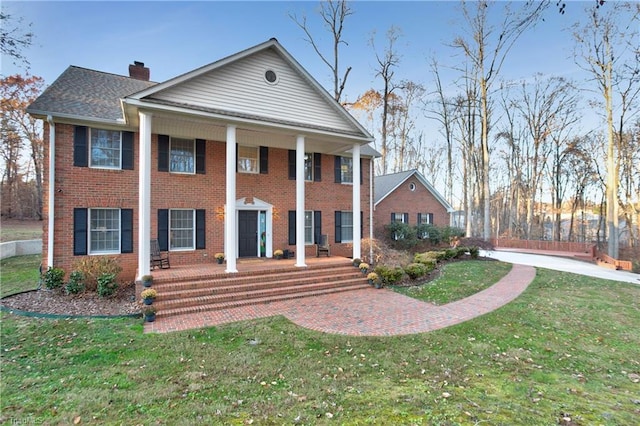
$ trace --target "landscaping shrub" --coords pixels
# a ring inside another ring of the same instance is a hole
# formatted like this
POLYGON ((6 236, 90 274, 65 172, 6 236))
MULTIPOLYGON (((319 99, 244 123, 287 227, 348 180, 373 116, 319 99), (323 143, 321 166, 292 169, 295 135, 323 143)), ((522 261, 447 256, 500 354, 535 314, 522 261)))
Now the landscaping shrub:
POLYGON ((98 278, 106 274, 113 274, 115 279, 122 269, 117 258, 104 256, 86 256, 73 263, 74 270, 81 272, 85 278, 84 282, 86 290, 91 291, 96 291, 98 288, 98 278))
POLYGON ((479 256, 479 250, 480 250, 478 246, 471 246, 473 247, 469 247, 469 253, 472 259, 477 259, 479 256))
POLYGON ((421 224, 416 227, 416 231, 418 238, 425 240, 429 240, 430 243, 436 245, 441 242, 441 233, 438 227, 431 224, 421 224))
POLYGON ((418 263, 426 265, 431 267, 431 270, 435 268, 438 259, 431 254, 435 252, 427 252, 425 253, 418 253, 414 255, 413 263, 418 263))
POLYGON ((53 289, 60 288, 64 283, 65 272, 62 268, 56 267, 49 267, 47 271, 43 275, 43 283, 47 289, 53 289))
POLYGON ((374 270, 378 275, 384 284, 393 284, 401 280, 404 274, 404 269, 400 267, 391 268, 384 266, 377 266, 374 270))
POLYGON ((84 279, 84 275, 79 271, 73 271, 70 273, 69 280, 65 286, 65 291, 69 294, 79 294, 85 290, 84 279))
POLYGON ((414 247, 418 242, 418 240, 415 227, 412 227, 407 224, 399 222, 394 222, 385 226, 386 231, 387 230, 391 245, 396 248, 407 249, 414 247))
POLYGON ((446 226, 441 228, 440 227, 441 241, 448 242, 455 238, 460 238, 465 236, 465 231, 456 227, 446 226))
POLYGON ((104 273, 97 278, 97 292, 100 297, 107 297, 113 295, 116 291, 118 287, 117 281, 115 280, 116 274, 112 273, 104 273))
POLYGON ((429 271, 426 265, 421 263, 411 263, 404 268, 404 272, 412 279, 416 279, 422 277, 428 273, 429 271))

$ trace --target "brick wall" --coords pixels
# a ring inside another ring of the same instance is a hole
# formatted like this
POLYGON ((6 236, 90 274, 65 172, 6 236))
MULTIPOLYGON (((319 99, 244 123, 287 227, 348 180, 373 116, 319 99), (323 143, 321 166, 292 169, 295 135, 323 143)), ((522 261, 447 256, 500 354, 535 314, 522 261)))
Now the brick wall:
POLYGON ((433 195, 425 186, 416 179, 410 177, 377 205, 374 212, 374 237, 381 238, 385 235, 385 231, 384 227, 390 223, 391 219, 391 213, 409 213, 409 225, 413 226, 417 225, 417 213, 433 213, 433 224, 440 227, 449 225, 449 214, 446 209, 433 195), (411 183, 415 184, 415 190, 411 191, 410 187, 411 183))
MULTIPOLYGON (((56 186, 54 264, 70 272, 73 262, 79 258, 73 255, 73 209, 77 207, 90 208, 133 208, 134 252, 117 255, 123 270, 122 279, 133 279, 137 268, 138 244, 138 134, 134 134, 134 170, 108 170, 73 166, 73 139, 74 125, 56 124, 56 186)), ((152 137, 151 164, 151 238, 157 237, 157 209, 184 208, 206 210, 206 250, 170 252, 172 265, 212 262, 214 253, 223 251, 224 227, 223 216, 218 214, 225 205, 226 147, 224 142, 206 141, 206 173, 190 175, 161 172, 157 170, 158 145, 155 133, 152 137)), ((236 198, 255 197, 273 205, 276 212, 273 222, 273 249, 296 249, 288 244, 288 210, 295 210, 295 180, 288 180, 288 150, 269 148, 269 174, 237 174, 236 198)), ((335 244, 334 211, 339 210, 351 210, 352 186, 334 183, 334 156, 322 155, 322 182, 305 182, 305 210, 322 210, 322 234, 329 234, 333 255, 351 256, 351 244, 335 244)), ((363 161, 363 183, 361 187, 361 206, 364 213, 364 234, 368 236, 369 176, 369 161, 363 161)), ((46 169, 44 187, 44 214, 48 215, 48 169, 46 169)), ((44 221, 43 257, 47 258, 47 221, 44 221)), ((307 256, 315 255, 315 246, 307 246, 307 256)), ((49 128, 45 122, 44 141, 48 140, 49 128)), ((45 149, 45 165, 48 165, 48 149, 45 149)))

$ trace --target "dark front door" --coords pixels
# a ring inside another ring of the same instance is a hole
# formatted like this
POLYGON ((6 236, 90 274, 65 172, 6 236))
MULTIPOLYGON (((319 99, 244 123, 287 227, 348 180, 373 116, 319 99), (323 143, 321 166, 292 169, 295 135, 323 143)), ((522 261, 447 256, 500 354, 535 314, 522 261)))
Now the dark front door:
POLYGON ((238 240, 239 257, 254 257, 258 256, 258 211, 244 211, 240 210, 238 213, 238 219, 239 241, 238 240))

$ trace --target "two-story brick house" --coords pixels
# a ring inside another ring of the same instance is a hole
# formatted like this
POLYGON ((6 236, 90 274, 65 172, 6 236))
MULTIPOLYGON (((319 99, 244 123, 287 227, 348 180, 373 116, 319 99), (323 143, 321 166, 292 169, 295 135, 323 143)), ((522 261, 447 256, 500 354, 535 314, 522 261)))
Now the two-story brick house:
POLYGON ((118 256, 125 277, 138 278, 150 271, 150 239, 158 239, 161 249, 170 251, 172 266, 212 262, 215 252, 225 252, 227 273, 237 272, 237 258, 262 256, 271 257, 276 249, 287 249, 295 254, 296 266, 305 266, 305 258, 315 253, 313 245, 321 235, 328 234, 335 255, 360 257, 361 234, 372 224, 369 208, 372 186, 370 171, 375 152, 367 145, 373 138, 275 39, 271 40, 159 84, 149 81, 149 69, 139 62, 129 66, 129 77, 71 66, 27 109, 30 114, 44 120, 46 169, 43 253, 47 266, 60 266, 68 270, 79 256, 94 255, 118 256))

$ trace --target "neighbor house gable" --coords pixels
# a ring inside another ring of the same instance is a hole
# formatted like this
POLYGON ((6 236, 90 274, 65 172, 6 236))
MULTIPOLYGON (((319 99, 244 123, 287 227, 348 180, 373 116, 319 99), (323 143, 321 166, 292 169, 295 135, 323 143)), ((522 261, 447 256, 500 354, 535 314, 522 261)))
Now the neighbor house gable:
POLYGON ((374 206, 376 206, 395 191, 399 187, 413 177, 429 191, 434 197, 446 210, 449 213, 453 212, 453 208, 439 192, 431 185, 429 181, 425 179, 423 175, 416 170, 410 170, 397 173, 380 176, 375 177, 374 182, 375 193, 374 194, 374 206))

